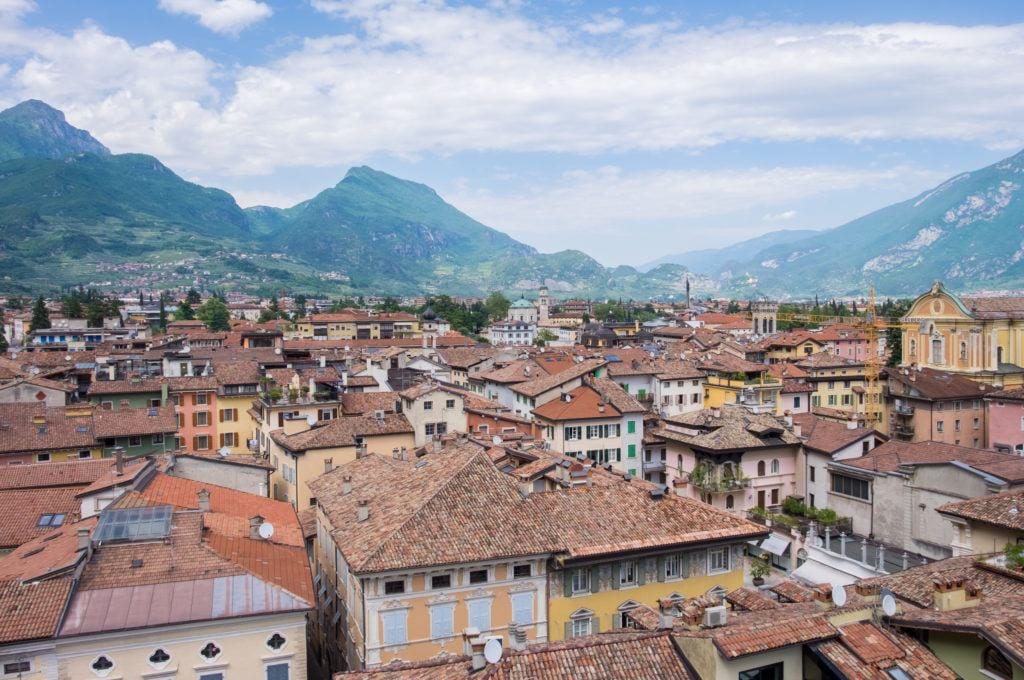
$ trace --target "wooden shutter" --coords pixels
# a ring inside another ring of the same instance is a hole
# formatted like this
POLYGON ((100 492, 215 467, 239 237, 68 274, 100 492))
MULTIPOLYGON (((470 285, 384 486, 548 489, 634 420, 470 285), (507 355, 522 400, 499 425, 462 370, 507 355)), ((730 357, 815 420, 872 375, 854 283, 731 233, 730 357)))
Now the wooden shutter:
POLYGON ((193 412, 192 415, 192 423, 193 427, 199 426, 198 425, 198 412, 193 412))
POLYGON ((646 567, 647 559, 641 559, 636 561, 637 569, 637 583, 640 585, 646 585, 646 567))
POLYGON ((238 408, 232 409, 232 420, 236 423, 239 419, 238 413, 238 409, 236 409, 238 408))
POLYGON ((612 565, 611 566, 611 587, 617 590, 620 588, 621 570, 621 565, 617 563, 612 565))
POLYGON ((219 422, 224 422, 224 409, 220 409, 218 412, 219 416, 219 422))
POLYGON ((221 433, 219 436, 219 447, 224 447, 225 445, 225 434, 221 433))
POLYGON ((573 625, 571 620, 564 624, 564 639, 572 639, 573 628, 572 627, 573 625))
POLYGON ((596 634, 600 632, 600 620, 599 616, 595 615, 595 616, 591 617, 591 633, 596 634))
POLYGON ((657 560, 657 580, 662 583, 665 579, 666 563, 666 557, 659 557, 657 560))
POLYGON ((193 406, 197 405, 197 398, 196 393, 191 393, 190 396, 191 402, 193 406))
POLYGON ((572 596, 573 590, 572 585, 574 570, 564 570, 563 573, 564 596, 568 598, 572 596))
POLYGON ((199 448, 199 437, 194 435, 193 440, 193 450, 198 452, 199 448))
POLYGON ((595 593, 599 592, 599 584, 600 582, 599 577, 600 571, 598 567, 592 567, 590 570, 590 592, 595 593))

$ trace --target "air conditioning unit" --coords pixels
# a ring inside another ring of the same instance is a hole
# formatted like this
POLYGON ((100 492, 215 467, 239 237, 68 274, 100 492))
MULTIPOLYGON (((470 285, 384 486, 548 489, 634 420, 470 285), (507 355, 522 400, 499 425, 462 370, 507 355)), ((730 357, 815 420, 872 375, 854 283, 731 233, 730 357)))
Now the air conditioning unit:
POLYGON ((724 606, 707 607, 704 613, 703 624, 707 628, 718 627, 726 625, 727 619, 727 608, 724 606))

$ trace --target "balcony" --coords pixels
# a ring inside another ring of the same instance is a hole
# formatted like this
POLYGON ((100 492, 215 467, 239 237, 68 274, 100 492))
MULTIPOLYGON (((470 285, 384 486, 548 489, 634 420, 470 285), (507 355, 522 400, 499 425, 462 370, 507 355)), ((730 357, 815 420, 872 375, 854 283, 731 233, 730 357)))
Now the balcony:
POLYGON ((915 430, 913 426, 909 424, 897 424, 892 428, 893 435, 901 439, 908 440, 914 438, 915 430))
POLYGON ((666 463, 662 460, 643 461, 643 472, 645 473, 665 472, 666 468, 666 463))
POLYGON ((726 473, 705 465, 700 465, 687 475, 689 483, 703 492, 710 493, 724 493, 733 492, 750 486, 751 482, 749 478, 726 473))
POLYGON ((900 402, 896 402, 893 408, 894 413, 903 416, 912 416, 916 410, 913 406, 900 402))

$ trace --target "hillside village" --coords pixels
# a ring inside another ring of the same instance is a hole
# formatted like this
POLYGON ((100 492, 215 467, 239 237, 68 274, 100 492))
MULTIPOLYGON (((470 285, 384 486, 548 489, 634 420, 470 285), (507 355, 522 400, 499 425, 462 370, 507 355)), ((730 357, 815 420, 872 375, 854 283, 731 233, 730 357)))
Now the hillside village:
POLYGON ((769 300, 628 304, 559 297, 543 286, 527 299, 371 298, 353 301, 204 294, 5 300, 0 397, 0 678, 241 678, 296 679, 559 678, 597 669, 593 677, 773 680, 785 678, 1018 678, 1024 669, 1024 298, 965 296, 936 283, 890 318, 868 306, 844 316, 797 311, 769 300), (466 319, 444 318, 474 305, 488 309, 478 333, 459 332, 466 319))

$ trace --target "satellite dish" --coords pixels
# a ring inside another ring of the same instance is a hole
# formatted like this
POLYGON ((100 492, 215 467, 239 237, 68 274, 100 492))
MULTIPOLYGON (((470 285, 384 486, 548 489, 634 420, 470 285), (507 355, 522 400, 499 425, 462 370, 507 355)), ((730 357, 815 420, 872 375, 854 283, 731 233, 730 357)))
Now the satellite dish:
POLYGON ((881 592, 881 596, 882 608, 885 615, 891 617, 895 615, 897 604, 895 596, 892 592, 887 589, 883 589, 881 592))
POLYGON ((496 664, 501 660, 503 652, 501 638, 497 637, 491 637, 486 641, 484 648, 484 657, 489 664, 496 664))
POLYGON ((311 427, 312 427, 316 424, 317 420, 316 416, 313 414, 309 414, 306 418, 307 424, 311 427))
POLYGON ((274 528, 272 524, 268 522, 263 522, 259 527, 258 532, 260 537, 265 540, 269 540, 273 536, 274 532, 274 528))
POLYGON ((832 591, 832 601, 837 607, 841 607, 845 605, 847 601, 847 595, 844 587, 837 584, 833 584, 832 591))
POLYGON ((225 446, 226 447, 221 447, 218 451, 219 455, 223 457, 227 457, 230 453, 230 449, 229 448, 225 446))
POLYGON ((500 436, 496 435, 492 437, 492 443, 497 446, 501 444, 503 440, 500 436))

